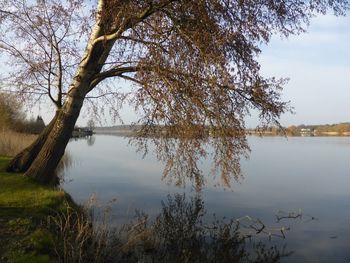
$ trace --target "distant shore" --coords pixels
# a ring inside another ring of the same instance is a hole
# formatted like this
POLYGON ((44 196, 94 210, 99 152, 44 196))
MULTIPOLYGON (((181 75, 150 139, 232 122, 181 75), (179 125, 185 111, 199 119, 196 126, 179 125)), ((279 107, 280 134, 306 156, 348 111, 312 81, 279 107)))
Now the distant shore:
MULTIPOLYGON (((300 137, 334 137, 338 136, 341 137, 345 137, 350 136, 350 123, 339 123, 341 124, 312 125, 308 125, 292 126, 280 128, 274 127, 268 127, 264 129, 247 129, 246 131, 247 135, 268 136, 277 136, 300 137)), ((98 134, 113 135, 129 137, 135 136, 137 132, 141 129, 141 126, 123 125, 118 126, 104 127, 97 127, 94 129, 94 133, 98 134)))

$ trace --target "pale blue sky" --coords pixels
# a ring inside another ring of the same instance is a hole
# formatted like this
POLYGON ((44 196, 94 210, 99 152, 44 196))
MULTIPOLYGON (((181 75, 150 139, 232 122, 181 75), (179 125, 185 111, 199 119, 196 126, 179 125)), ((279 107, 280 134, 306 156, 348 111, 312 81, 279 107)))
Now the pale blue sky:
MULTIPOLYGON (((267 76, 286 77, 291 78, 283 92, 283 96, 285 100, 290 100, 295 112, 295 115, 285 114, 281 119, 282 125, 301 124, 321 124, 325 123, 350 122, 350 50, 349 46, 350 40, 350 14, 346 17, 337 17, 329 15, 330 16, 321 16, 313 19, 307 33, 285 39, 278 37, 274 37, 267 47, 264 48, 260 58, 263 73, 267 76)), ((248 126, 253 126, 256 122, 253 118, 248 121, 248 126)))
MULTIPOLYGON (((287 77, 291 79, 283 91, 283 99, 290 101, 294 108, 295 114, 285 114, 281 119, 282 125, 288 126, 294 124, 318 124, 344 122, 350 122, 350 50, 349 46, 350 40, 350 14, 346 17, 337 17, 329 15, 317 17, 313 19, 307 33, 284 39, 278 36, 274 37, 268 45, 264 47, 259 59, 262 65, 262 71, 265 76, 287 77)), ((52 114, 47 111, 44 105, 40 111, 34 110, 33 115, 35 115, 39 112, 43 116, 46 123, 50 120, 52 114)), ((130 109, 126 108, 123 115, 126 123, 135 120, 135 116, 130 109)), ((247 127, 254 127, 258 124, 256 115, 253 112, 252 117, 247 118, 247 127)), ((89 116, 82 115, 78 121, 78 125, 85 125, 89 116)), ((106 125, 113 125, 108 120, 106 125)))

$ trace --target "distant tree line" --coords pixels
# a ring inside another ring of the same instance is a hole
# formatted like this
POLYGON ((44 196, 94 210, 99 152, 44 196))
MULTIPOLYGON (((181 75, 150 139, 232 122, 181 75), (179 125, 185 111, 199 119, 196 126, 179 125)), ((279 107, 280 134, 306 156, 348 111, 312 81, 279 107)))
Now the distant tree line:
POLYGON ((311 133, 314 135, 323 135, 332 134, 345 135, 350 134, 350 123, 345 122, 347 123, 328 124, 318 125, 308 125, 290 126, 286 129, 288 135, 297 136, 304 133, 311 133))
POLYGON ((286 127, 279 127, 273 126, 265 127, 261 129, 247 129, 248 134, 258 134, 274 136, 285 136, 283 135, 292 136, 316 136, 339 135, 345 135, 350 136, 350 122, 345 122, 343 123, 330 124, 314 125, 293 125, 286 127))
POLYGON ((37 134, 41 132, 45 128, 45 124, 42 118, 39 115, 36 119, 32 118, 27 120, 21 103, 14 95, 0 93, 0 130, 11 130, 16 132, 25 133, 37 134))

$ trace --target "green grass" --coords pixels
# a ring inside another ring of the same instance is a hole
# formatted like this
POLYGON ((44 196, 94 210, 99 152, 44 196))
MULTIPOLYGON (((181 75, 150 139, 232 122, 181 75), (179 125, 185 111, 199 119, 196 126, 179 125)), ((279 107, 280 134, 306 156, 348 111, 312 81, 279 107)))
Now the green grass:
POLYGON ((10 159, 9 157, 0 157, 0 262, 4 262, 29 263, 33 262, 46 263, 56 262, 52 243, 53 238, 44 226, 48 215, 55 211, 62 210, 66 207, 67 201, 70 202, 70 198, 63 191, 50 187, 40 185, 25 177, 20 174, 10 174, 5 172, 5 168, 10 159))

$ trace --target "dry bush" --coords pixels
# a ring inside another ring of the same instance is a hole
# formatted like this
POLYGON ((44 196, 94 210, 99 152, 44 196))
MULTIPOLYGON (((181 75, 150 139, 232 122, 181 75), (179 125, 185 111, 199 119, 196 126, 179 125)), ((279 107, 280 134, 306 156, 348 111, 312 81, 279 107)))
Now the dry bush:
POLYGON ((35 135, 20 133, 15 132, 10 130, 1 130, 0 133, 0 155, 7 156, 14 156, 26 147, 30 145, 34 140, 37 136, 35 135))
POLYGON ((47 225, 51 232, 55 236, 54 245, 55 253, 60 263, 91 263, 100 262, 109 263, 116 262, 114 258, 120 244, 118 236, 117 230, 112 228, 110 224, 110 210, 109 206, 103 207, 94 204, 95 196, 92 196, 87 204, 83 207, 77 207, 75 204, 68 201, 64 210, 56 212, 51 216, 48 217, 47 225))
POLYGON ((187 200, 184 195, 177 195, 168 197, 168 201, 163 202, 163 211, 151 220, 147 214, 140 212, 136 212, 136 218, 128 223, 118 227, 113 226, 111 220, 111 204, 101 206, 95 201, 97 197, 93 196, 85 207, 72 207, 68 204, 64 211, 55 212, 53 216, 49 217, 47 222, 51 233, 55 237, 54 246, 55 253, 60 263, 93 263, 97 262, 110 263, 160 263, 164 262, 173 263, 212 263, 216 262, 249 263, 276 263, 293 254, 282 247, 278 247, 272 243, 263 244, 259 237, 263 232, 256 228, 255 220, 249 219, 248 226, 244 225, 241 219, 221 220, 214 217, 214 221, 205 223, 203 219, 206 212, 203 201, 198 197, 187 200), (248 237, 242 233, 242 228, 250 228, 252 234, 248 237))

